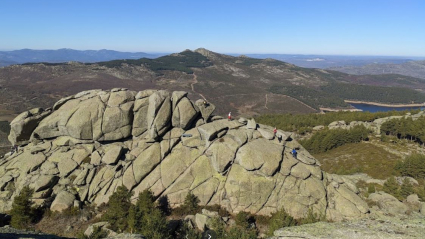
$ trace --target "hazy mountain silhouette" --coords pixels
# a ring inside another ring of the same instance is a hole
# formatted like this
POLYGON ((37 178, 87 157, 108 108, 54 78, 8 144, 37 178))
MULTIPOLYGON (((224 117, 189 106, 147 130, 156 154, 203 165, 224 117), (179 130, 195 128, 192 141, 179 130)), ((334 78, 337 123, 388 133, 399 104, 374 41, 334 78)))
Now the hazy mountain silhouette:
POLYGON ((76 50, 64 48, 63 49, 53 50, 38 50, 26 49, 10 51, 0 51, 0 66, 5 66, 15 64, 27 63, 32 62, 46 62, 53 63, 73 61, 82 62, 92 62, 107 61, 119 59, 130 59, 151 58, 155 58, 161 55, 159 54, 150 54, 142 52, 122 52, 111 50, 101 49, 103 50, 76 50))

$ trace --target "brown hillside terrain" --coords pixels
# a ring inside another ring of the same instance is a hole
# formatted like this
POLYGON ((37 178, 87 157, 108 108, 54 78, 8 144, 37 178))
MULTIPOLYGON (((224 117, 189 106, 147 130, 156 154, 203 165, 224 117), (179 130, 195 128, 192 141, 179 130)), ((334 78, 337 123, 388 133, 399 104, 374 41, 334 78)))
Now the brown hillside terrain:
MULTIPOLYGON (((338 72, 303 68, 279 61, 270 59, 263 60, 244 57, 235 57, 214 53, 201 48, 194 52, 190 52, 191 56, 208 59, 208 65, 202 60, 203 68, 196 65, 192 66, 187 62, 184 54, 189 51, 170 55, 162 62, 135 64, 129 61, 116 61, 93 64, 86 64, 73 62, 61 64, 37 64, 17 65, 0 68, 0 120, 10 120, 14 117, 16 113, 36 107, 48 107, 61 98, 81 91, 93 89, 129 88, 136 91, 149 88, 187 91, 191 99, 196 100, 204 97, 217 105, 217 113, 223 115, 230 111, 235 115, 249 116, 258 114, 273 113, 307 113, 318 112, 318 107, 324 104, 319 102, 314 106, 309 102, 304 100, 304 95, 309 93, 301 92, 289 96, 285 93, 277 92, 271 93, 270 88, 275 87, 295 86, 302 90, 307 88, 314 90, 332 82, 339 82, 356 83, 356 82, 376 84, 376 76, 353 76, 338 72), (170 68, 165 64, 175 64, 176 60, 181 65, 186 63, 186 70, 170 68), (149 64, 158 64, 155 68, 149 64), (192 72, 187 72, 189 66, 192 72)), ((397 76, 399 86, 410 87, 425 89, 425 84, 421 82, 413 85, 402 76, 397 76)), ((349 107, 341 100, 340 104, 349 107)))

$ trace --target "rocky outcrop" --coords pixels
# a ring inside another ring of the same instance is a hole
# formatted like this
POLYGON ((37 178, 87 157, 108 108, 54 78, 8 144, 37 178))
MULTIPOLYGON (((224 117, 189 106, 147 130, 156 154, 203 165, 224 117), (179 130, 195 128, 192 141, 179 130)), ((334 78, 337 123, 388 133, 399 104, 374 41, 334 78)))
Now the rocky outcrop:
MULTIPOLYGON (((27 142, 20 150, 0 161, 0 211, 10 210, 12 200, 26 184, 36 190, 34 198, 39 204, 53 202, 50 206, 52 210, 60 211, 68 207, 82 203, 93 203, 97 205, 107 202, 117 187, 124 186, 133 191, 135 200, 141 191, 149 189, 157 196, 167 196, 172 207, 182 204, 187 193, 191 192, 199 198, 202 205, 220 205, 235 213, 242 211, 267 215, 283 208, 295 218, 305 217, 310 209, 333 220, 360 217, 368 212, 368 207, 359 197, 357 188, 350 180, 323 173, 318 162, 297 142, 291 138, 291 133, 278 130, 279 140, 274 136, 272 127, 257 124, 252 120, 229 121, 213 115, 214 104, 192 103, 185 92, 173 92, 150 90, 135 92, 124 89, 114 89, 110 91, 93 90, 84 92, 62 99, 53 106, 52 111, 40 118, 32 128, 22 126, 27 130, 14 130, 9 137, 12 142, 27 142), (294 158, 290 152, 295 147, 298 151, 298 157, 294 158)), ((27 115, 14 122, 33 117, 27 115)))
POLYGON ((339 222, 321 222, 291 227, 285 227, 274 232, 274 236, 268 239, 313 239, 317 238, 335 239, 374 238, 372 239, 384 238, 388 239, 413 238, 423 238, 423 232, 425 229, 422 218, 415 216, 409 219, 403 218, 399 218, 392 216, 379 216, 375 215, 369 219, 364 219, 339 222))
MULTIPOLYGON (((402 116, 392 116, 381 118, 375 119, 374 121, 370 122, 357 121, 353 121, 348 124, 344 121, 337 121, 331 122, 328 126, 329 129, 350 129, 356 126, 361 125, 366 127, 366 128, 371 130, 374 134, 379 135, 381 134, 381 128, 382 124, 388 121, 393 119, 410 118, 413 120, 416 120, 424 115, 425 111, 421 111, 416 114, 406 113, 406 115, 402 116)), ((317 126, 312 129, 316 131, 324 129, 326 127, 321 126, 317 126)))
POLYGON ((28 143, 28 141, 34 129, 38 126, 39 122, 52 112, 49 110, 44 110, 40 108, 36 108, 31 110, 23 112, 14 119, 10 124, 11 128, 10 134, 8 138, 12 145, 19 145, 28 143))

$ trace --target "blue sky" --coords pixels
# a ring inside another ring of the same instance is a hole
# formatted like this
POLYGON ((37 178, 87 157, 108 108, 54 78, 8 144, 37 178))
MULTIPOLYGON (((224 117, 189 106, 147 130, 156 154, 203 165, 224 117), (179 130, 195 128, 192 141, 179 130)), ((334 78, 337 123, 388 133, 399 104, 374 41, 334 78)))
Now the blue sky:
POLYGON ((221 53, 270 53, 295 54, 368 55, 425 56, 425 1, 421 0, 281 0, 208 1, 156 0, 9 0, 1 0, 0 5, 0 50, 12 50, 25 48, 38 49, 50 49, 69 48, 82 50, 89 49, 109 49, 123 51, 174 52, 202 47, 221 53))

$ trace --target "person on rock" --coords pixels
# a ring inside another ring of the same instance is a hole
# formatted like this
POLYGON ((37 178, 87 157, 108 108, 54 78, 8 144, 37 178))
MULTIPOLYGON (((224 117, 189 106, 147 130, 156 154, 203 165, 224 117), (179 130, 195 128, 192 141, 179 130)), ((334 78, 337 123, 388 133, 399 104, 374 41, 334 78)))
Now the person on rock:
POLYGON ((282 135, 280 133, 277 137, 280 144, 282 141, 282 135))
POLYGON ((295 148, 292 150, 292 154, 295 159, 297 159, 297 152, 295 148))
POLYGON ((203 102, 204 107, 208 107, 209 104, 208 103, 205 99, 203 102))
POLYGON ((231 121, 232 119, 231 112, 229 112, 228 117, 228 121, 231 121))
POLYGON ((277 128, 275 127, 273 131, 273 136, 275 137, 277 132, 277 128))

